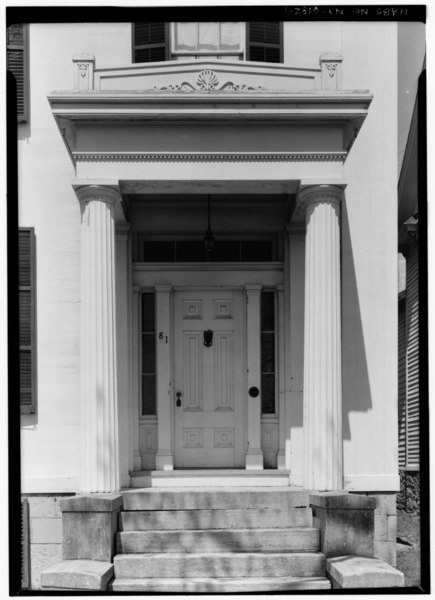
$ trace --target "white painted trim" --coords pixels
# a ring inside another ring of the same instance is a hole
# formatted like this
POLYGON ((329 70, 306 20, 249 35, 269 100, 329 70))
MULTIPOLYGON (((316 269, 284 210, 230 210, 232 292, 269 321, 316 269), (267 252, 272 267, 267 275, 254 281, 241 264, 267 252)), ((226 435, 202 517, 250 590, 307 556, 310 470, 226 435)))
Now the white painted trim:
POLYGON ((375 474, 377 475, 366 474, 362 475, 346 475, 344 478, 344 489, 348 491, 375 492, 400 492, 400 479, 399 475, 387 474, 375 474))
POLYGON ((66 493, 64 492, 78 493, 80 488, 79 483, 79 476, 72 477, 23 477, 21 480, 21 493, 66 493))

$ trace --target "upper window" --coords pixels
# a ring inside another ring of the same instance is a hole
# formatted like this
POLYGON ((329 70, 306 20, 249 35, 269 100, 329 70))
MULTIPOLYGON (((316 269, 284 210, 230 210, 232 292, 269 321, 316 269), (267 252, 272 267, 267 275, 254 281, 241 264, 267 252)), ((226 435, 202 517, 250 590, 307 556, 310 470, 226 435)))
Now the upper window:
POLYGON ((7 68, 13 75, 16 81, 16 94, 17 116, 18 122, 26 122, 28 118, 28 88, 27 65, 27 27, 22 24, 12 24, 7 29, 7 68))
POLYGON ((282 24, 278 22, 254 22, 250 23, 228 22, 178 22, 170 24, 155 22, 151 23, 134 23, 133 28, 133 62, 149 62, 203 57, 205 56, 235 60, 247 60, 265 62, 282 62, 282 24))

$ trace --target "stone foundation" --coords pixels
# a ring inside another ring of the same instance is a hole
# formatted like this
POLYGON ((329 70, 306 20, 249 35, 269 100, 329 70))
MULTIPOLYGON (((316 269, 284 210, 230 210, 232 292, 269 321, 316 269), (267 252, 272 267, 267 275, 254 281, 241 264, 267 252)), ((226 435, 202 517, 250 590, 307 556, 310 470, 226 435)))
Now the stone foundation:
POLYGON ((363 494, 371 497, 376 500, 376 506, 374 514, 374 557, 378 558, 386 562, 396 568, 396 549, 397 527, 396 498, 396 493, 392 492, 388 493, 382 493, 368 492, 363 494))
POLYGON ((36 590, 40 588, 40 576, 42 571, 53 565, 62 559, 62 517, 60 507, 60 501, 63 495, 48 495, 27 494, 22 497, 27 497, 29 508, 29 540, 30 548, 29 552, 30 562, 30 589, 36 590))

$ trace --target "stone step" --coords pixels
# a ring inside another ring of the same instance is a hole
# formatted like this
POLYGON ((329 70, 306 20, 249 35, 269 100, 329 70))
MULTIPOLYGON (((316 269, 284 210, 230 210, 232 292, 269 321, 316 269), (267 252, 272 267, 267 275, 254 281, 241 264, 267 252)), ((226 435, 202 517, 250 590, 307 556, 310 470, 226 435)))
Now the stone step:
POLYGON ((161 471, 136 471, 131 473, 130 484, 132 488, 144 487, 161 488, 188 487, 250 487, 254 486, 267 487, 289 487, 290 472, 285 470, 269 469, 256 470, 236 469, 182 469, 184 470, 161 471))
POLYGON ((311 527, 313 522, 312 510, 308 508, 272 509, 223 509, 173 510, 124 511, 120 513, 119 528, 124 531, 207 529, 227 529, 244 528, 248 529, 267 528, 311 527))
POLYGON ((141 592, 184 593, 188 594, 193 593, 234 593, 295 591, 300 590, 324 590, 331 589, 330 581, 325 577, 285 577, 265 577, 211 578, 207 577, 190 579, 186 578, 165 578, 115 579, 112 584, 112 591, 117 592, 141 592))
POLYGON ((179 488, 174 490, 149 488, 148 489, 122 491, 124 511, 147 510, 184 510, 207 509, 263 509, 267 508, 282 509, 308 507, 309 503, 308 493, 301 488, 283 488, 277 487, 261 488, 233 488, 225 489, 219 488, 179 488))
POLYGON ((241 529, 225 530, 221 529, 203 530, 138 531, 118 532, 117 537, 117 553, 157 553, 161 552, 172 553, 191 553, 248 552, 314 552, 319 550, 319 531, 314 528, 307 528, 279 529, 241 529))
POLYGON ((119 579, 166 578, 186 578, 209 577, 213 578, 228 577, 307 577, 323 577, 325 573, 325 556, 321 553, 247 553, 225 552, 223 553, 201 553, 187 554, 175 553, 139 554, 119 554, 114 557, 114 566, 115 578, 119 579))

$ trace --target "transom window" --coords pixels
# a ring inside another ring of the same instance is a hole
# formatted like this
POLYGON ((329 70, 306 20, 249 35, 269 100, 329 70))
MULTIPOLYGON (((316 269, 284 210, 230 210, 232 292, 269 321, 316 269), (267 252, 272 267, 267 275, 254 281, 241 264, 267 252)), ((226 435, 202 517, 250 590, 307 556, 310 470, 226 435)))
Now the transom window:
POLYGON ((176 22, 171 24, 162 22, 133 23, 133 62, 151 62, 171 60, 180 60, 205 56, 234 60, 246 60, 264 62, 278 63, 283 61, 282 42, 282 22, 176 22))
POLYGON ((210 252, 206 251, 202 240, 149 240, 139 239, 137 258, 140 262, 202 262, 206 261, 221 262, 269 262, 277 259, 274 240, 270 239, 219 240, 215 240, 213 248, 210 252))

